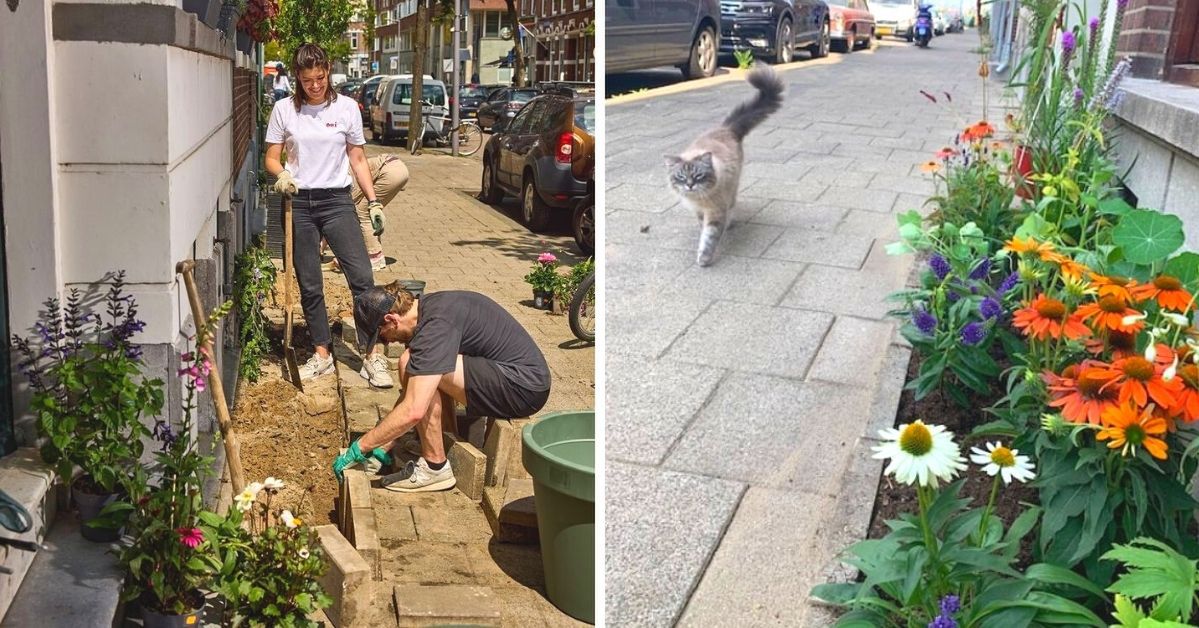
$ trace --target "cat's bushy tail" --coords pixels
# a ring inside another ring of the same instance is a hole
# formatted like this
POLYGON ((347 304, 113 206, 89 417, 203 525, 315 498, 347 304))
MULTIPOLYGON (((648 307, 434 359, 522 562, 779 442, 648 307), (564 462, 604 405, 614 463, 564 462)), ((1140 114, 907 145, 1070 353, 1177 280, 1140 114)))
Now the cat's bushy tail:
POLYGON ((768 66, 763 65, 749 73, 747 81, 758 90, 758 94, 752 99, 737 105, 724 121, 724 126, 730 129, 738 140, 743 139, 750 131, 761 123, 771 114, 778 110, 782 103, 782 95, 784 84, 776 73, 768 66))

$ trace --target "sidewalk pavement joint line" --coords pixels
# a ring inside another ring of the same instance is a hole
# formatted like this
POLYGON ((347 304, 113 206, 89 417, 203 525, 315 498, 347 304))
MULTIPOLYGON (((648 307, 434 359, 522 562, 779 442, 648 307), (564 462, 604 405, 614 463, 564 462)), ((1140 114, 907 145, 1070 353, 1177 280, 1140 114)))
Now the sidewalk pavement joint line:
POLYGON ((660 457, 657 463, 658 468, 663 468, 662 466, 669 458, 675 447, 679 444, 698 418, 710 404, 718 392, 730 376, 733 371, 729 369, 725 369, 716 384, 705 398, 700 407, 695 410, 687 420, 665 451, 660 457))
MULTIPOLYGON (((778 242, 778 241, 790 227, 778 225, 770 225, 768 226, 781 227, 775 236, 762 250, 762 254, 757 257, 764 259, 778 259, 776 258, 770 258, 766 257, 766 254, 774 244, 778 242)), ((807 265, 805 264, 801 269, 800 274, 806 269, 807 265)), ((764 210, 764 208, 758 212, 765 211, 764 210)), ((745 224, 755 224, 746 222, 745 224)), ((790 261, 788 260, 780 260, 783 261, 790 261)))
POLYGON ((820 352, 832 329, 841 315, 834 315, 833 319, 826 328, 823 333, 821 339, 813 353, 811 361, 805 367, 803 376, 803 381, 810 381, 807 379, 811 369, 815 363, 817 358, 820 354, 820 352))
MULTIPOLYGON (((723 301, 723 299, 715 299, 710 302, 689 322, 687 326, 672 338, 671 342, 660 352, 653 358, 655 362, 662 359, 671 349, 677 341, 680 338, 688 332, 692 325, 710 310, 713 305, 718 302, 723 301)), ((691 267, 688 265, 684 270, 673 277, 677 277, 691 267)))
MULTIPOLYGON (((871 243, 867 250, 867 254, 863 258, 859 265, 855 270, 860 271, 864 271, 866 268, 866 264, 870 257, 870 253, 874 251, 876 246, 882 238, 877 237, 871 239, 871 243)), ((883 245, 885 248, 885 243, 883 245)))
MULTIPOLYGON (((773 305, 775 307, 787 307, 783 305, 783 303, 794 288, 795 286, 806 273, 811 266, 811 264, 803 263, 802 266, 796 276, 785 290, 780 291, 780 294, 777 300, 773 305)), ((789 308, 788 309, 798 310, 802 308, 789 308)))
POLYGON ((734 507, 718 534, 710 551, 706 557, 692 582, 685 592, 684 597, 685 601, 670 622, 669 626, 677 626, 679 622, 686 613, 688 607, 695 593, 699 586, 723 540, 736 517, 742 502, 749 489, 749 485, 743 485, 734 507))

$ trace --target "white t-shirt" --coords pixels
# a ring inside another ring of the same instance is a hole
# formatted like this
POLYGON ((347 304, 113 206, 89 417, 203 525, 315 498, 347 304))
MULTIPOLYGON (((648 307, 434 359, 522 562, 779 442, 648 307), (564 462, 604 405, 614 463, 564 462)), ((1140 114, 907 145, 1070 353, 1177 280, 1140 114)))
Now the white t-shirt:
POLYGON ((275 75, 273 82, 273 89, 278 90, 283 90, 289 92, 291 92, 289 78, 284 75, 275 75))
POLYGON ((365 145, 360 112, 352 99, 342 96, 327 105, 303 105, 298 115, 293 104, 294 96, 278 100, 272 111, 265 138, 268 144, 284 144, 287 154, 286 170, 291 173, 300 189, 341 188, 351 185, 350 167, 347 149, 349 145, 365 145))

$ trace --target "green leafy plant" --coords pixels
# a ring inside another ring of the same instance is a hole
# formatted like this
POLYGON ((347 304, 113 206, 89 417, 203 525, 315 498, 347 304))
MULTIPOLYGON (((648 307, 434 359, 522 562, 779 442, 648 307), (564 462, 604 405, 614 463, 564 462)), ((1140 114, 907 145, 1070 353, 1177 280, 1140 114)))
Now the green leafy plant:
POLYGON ((267 333, 268 322, 263 310, 266 297, 273 289, 276 279, 276 269, 261 237, 256 243, 237 256, 235 262, 234 301, 239 325, 238 338, 242 350, 239 367, 240 376, 256 383, 261 374, 261 359, 270 352, 270 343, 267 333))
POLYGON ((557 271, 559 263, 555 255, 548 252, 544 252, 539 255, 530 272, 525 275, 524 281, 530 284, 535 292, 553 292, 559 281, 559 275, 557 271))
POLYGON ((237 505, 225 519, 211 513, 202 513, 201 518, 222 536, 224 555, 217 586, 227 600, 233 626, 306 628, 319 626, 308 618, 316 610, 328 607, 333 601, 321 588, 317 581, 327 568, 317 534, 289 511, 274 509, 272 501, 284 482, 269 477, 262 483, 252 483, 235 499, 237 505))
POLYGON ((71 290, 63 307, 56 297, 45 301, 45 318, 34 324, 37 335, 26 340, 14 335, 13 346, 21 357, 18 366, 28 379, 33 393, 31 403, 39 435, 47 440, 41 448, 42 459, 55 466, 61 478, 72 478, 77 464, 85 474, 76 480, 76 487, 90 494, 111 494, 119 491, 130 467, 136 467, 143 450, 142 437, 150 434, 140 418, 156 414, 163 405, 163 382, 142 376, 141 350, 131 339, 145 327, 137 317, 136 301, 124 293, 124 270, 111 275, 111 285, 104 300, 105 315, 86 312, 82 292, 71 290))
MULTIPOLYGON (((131 543, 117 550, 118 561, 124 571, 123 601, 140 600, 143 606, 161 613, 181 615, 199 608, 204 604, 200 589, 210 586, 217 572, 222 568, 220 538, 214 529, 203 522, 201 483, 213 460, 200 454, 192 437, 192 415, 196 407, 196 392, 204 390, 211 363, 210 357, 194 350, 180 356, 183 367, 180 372, 185 384, 183 420, 178 432, 164 420, 157 421, 152 432, 162 449, 156 453, 156 480, 151 484, 141 472, 131 484, 130 502, 110 504, 101 513, 101 517, 128 517, 128 533, 131 543)), ((197 326, 196 346, 201 347, 218 322, 232 307, 232 301, 225 303, 197 326)))
POLYGON ((1127 570, 1106 590, 1116 594, 1114 615, 1122 626, 1182 626, 1185 621, 1197 619, 1195 612, 1199 607, 1199 571, 1196 567, 1197 561, 1189 559, 1156 539, 1142 537, 1134 539, 1127 545, 1116 545, 1101 557, 1105 560, 1119 561, 1127 570), (1152 600, 1151 608, 1147 616, 1132 600, 1152 600))
POLYGON ((733 54, 739 69, 745 70, 753 67, 755 60, 752 50, 735 50, 733 54))
POLYGON ((582 281, 590 274, 594 272, 594 262, 592 257, 573 266, 569 272, 565 275, 560 275, 557 283, 554 288, 555 297, 560 304, 569 304, 573 298, 576 290, 582 281))

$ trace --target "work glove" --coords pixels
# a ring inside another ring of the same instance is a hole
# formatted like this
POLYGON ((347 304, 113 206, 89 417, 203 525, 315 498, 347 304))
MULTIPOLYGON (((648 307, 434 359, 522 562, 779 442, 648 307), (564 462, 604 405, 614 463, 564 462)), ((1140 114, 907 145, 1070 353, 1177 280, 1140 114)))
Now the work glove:
MULTIPOLYGON (((339 482, 343 480, 343 472, 348 467, 367 462, 368 457, 362 453, 359 445, 359 441, 354 441, 346 452, 338 456, 333 463, 332 467, 336 478, 339 482)), ((383 448, 376 448, 370 453, 370 457, 375 459, 385 465, 389 465, 393 462, 391 457, 383 448)))
POLYGON ((376 237, 380 236, 384 232, 385 220, 383 212, 383 205, 377 200, 368 203, 368 209, 372 226, 374 230, 373 232, 376 237))
POLYGON ((282 170, 278 176, 274 186, 275 191, 285 196, 290 196, 298 193, 298 188, 293 177, 287 170, 282 170))

